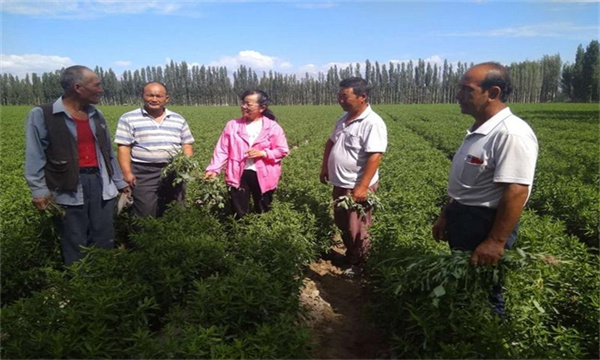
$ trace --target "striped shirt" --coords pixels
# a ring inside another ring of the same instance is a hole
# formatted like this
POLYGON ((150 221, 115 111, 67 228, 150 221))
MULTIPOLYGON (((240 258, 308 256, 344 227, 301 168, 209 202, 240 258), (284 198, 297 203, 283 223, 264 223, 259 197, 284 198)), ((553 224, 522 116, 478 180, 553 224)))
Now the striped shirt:
POLYGON ((182 145, 195 143, 187 122, 181 115, 166 109, 164 119, 159 124, 143 107, 129 112, 122 115, 118 123, 114 142, 119 145, 131 146, 131 160, 140 163, 166 163, 170 162, 174 155, 181 151, 182 145))

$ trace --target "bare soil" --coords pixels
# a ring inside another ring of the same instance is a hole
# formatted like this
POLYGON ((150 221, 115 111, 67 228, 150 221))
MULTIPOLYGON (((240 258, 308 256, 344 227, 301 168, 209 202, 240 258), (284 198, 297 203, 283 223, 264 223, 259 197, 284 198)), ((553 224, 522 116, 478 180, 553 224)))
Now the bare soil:
POLYGON ((348 277, 342 272, 349 267, 344 264, 343 254, 345 249, 334 246, 329 254, 311 264, 304 279, 304 285, 301 295, 301 302, 307 311, 303 315, 303 320, 311 329, 314 336, 312 356, 317 359, 363 359, 390 358, 388 348, 377 328, 368 316, 366 308, 369 294, 362 277, 348 277))

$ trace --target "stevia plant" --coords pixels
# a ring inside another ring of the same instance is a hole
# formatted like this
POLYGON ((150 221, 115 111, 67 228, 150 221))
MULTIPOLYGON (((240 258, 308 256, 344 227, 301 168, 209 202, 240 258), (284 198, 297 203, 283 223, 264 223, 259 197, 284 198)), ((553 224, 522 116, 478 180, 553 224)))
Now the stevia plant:
POLYGON ((198 169, 199 171, 199 166, 196 160, 180 151, 173 156, 173 157, 170 163, 161 170, 161 177, 172 181, 172 185, 175 186, 184 183, 189 183, 199 176, 198 169))
POLYGON ((365 201, 361 202, 356 202, 351 194, 345 195, 339 197, 333 201, 334 206, 347 210, 357 211, 361 217, 361 218, 365 218, 366 212, 371 209, 375 210, 382 209, 381 200, 374 194, 369 192, 365 201))

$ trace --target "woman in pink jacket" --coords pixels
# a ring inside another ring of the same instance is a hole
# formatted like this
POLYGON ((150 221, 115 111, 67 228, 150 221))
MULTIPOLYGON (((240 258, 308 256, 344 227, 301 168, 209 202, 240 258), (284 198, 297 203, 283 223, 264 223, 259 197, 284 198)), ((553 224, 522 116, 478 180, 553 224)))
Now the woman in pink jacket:
POLYGON ((260 90, 248 90, 241 95, 241 104, 242 118, 230 120, 226 125, 215 147, 210 164, 206 169, 205 178, 214 178, 225 165, 225 180, 229 189, 234 216, 239 219, 246 215, 249 211, 250 196, 252 196, 255 213, 262 213, 269 210, 273 199, 273 195, 281 175, 281 161, 289 152, 288 146, 284 131, 277 122, 274 114, 268 109, 269 99, 267 94, 260 90))

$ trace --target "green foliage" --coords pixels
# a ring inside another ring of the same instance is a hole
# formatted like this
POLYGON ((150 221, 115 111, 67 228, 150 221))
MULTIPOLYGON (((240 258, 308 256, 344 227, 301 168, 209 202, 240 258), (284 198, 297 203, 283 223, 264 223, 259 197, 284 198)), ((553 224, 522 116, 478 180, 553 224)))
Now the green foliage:
MULTIPOLYGON (((57 239, 52 227, 52 214, 35 211, 23 178, 23 157, 24 143, 22 124, 28 108, 4 107, 1 120, 0 179, 5 185, 0 193, 2 310, 2 358, 72 357, 81 358, 309 358, 306 329, 297 324, 298 293, 306 266, 318 253, 328 249, 335 231, 331 212, 331 187, 319 183, 320 161, 324 144, 340 111, 339 106, 298 107, 274 107, 292 150, 283 162, 283 173, 271 212, 250 215, 239 222, 226 215, 227 195, 223 180, 201 181, 199 159, 208 159, 225 121, 240 114, 235 107, 204 108, 186 107, 172 109, 186 116, 196 139, 194 158, 181 158, 181 181, 187 181, 187 207, 171 207, 161 219, 131 219, 123 214, 117 218, 118 250, 88 249, 87 259, 65 271, 62 267, 57 239)), ((446 244, 431 240, 431 226, 444 201, 450 155, 455 151, 472 120, 460 114, 456 106, 377 106, 388 126, 389 146, 381 167, 377 198, 381 207, 374 215, 366 285, 376 293, 371 307, 375 322, 384 330, 397 357, 428 358, 598 358, 598 336, 600 260, 592 247, 598 228, 598 105, 541 104, 516 106, 514 110, 532 124, 540 141, 540 155, 532 197, 523 215, 516 250, 507 252, 499 267, 475 267, 468 264, 468 254, 451 254, 446 244), (509 316, 502 320, 493 315, 487 299, 490 287, 501 273, 509 316)), ((127 107, 104 107, 103 111, 112 129, 127 107)))
POLYGON ((357 211, 361 218, 365 218, 367 211, 372 209, 377 210, 382 208, 381 202, 378 197, 374 194, 369 192, 365 201, 361 202, 356 202, 351 194, 341 196, 333 201, 333 206, 342 208, 346 210, 357 211))
POLYGON ((194 179, 199 177, 198 171, 199 167, 198 163, 191 157, 184 154, 183 152, 179 151, 172 158, 171 162, 161 170, 161 178, 166 179, 171 180, 173 187, 182 183, 188 183, 194 179))
POLYGON ((214 178, 212 179, 204 179, 198 182, 194 193, 189 195, 193 197, 195 205, 201 208, 204 208, 213 213, 219 213, 219 211, 226 209, 229 198, 228 196, 227 187, 221 179, 214 178))
POLYGON ((83 278, 61 279, 57 276, 51 288, 34 294, 31 298, 18 301, 14 305, 2 309, 2 354, 4 358, 59 358, 68 357, 79 358, 102 357, 106 358, 123 356, 123 350, 133 345, 132 334, 147 331, 151 315, 157 306, 147 285, 115 279, 106 279, 95 282, 90 282, 83 278))

